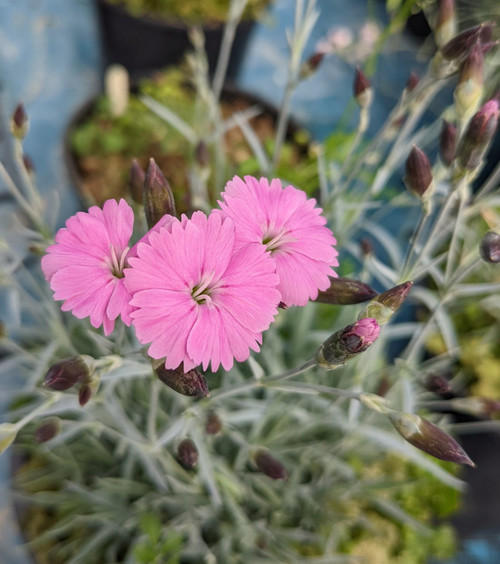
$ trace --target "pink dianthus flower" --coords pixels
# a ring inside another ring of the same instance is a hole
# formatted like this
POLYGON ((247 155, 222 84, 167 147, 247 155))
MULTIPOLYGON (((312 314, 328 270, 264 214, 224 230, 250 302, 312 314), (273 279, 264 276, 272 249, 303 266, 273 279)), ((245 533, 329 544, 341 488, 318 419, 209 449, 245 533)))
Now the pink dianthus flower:
POLYGON ((151 343, 148 352, 153 359, 165 359, 166 369, 175 369, 182 363, 185 372, 202 363, 205 371, 210 363, 213 372, 221 365, 227 370, 231 368, 234 359, 241 361, 248 359, 251 349, 258 351, 262 332, 268 328, 277 312, 280 294, 276 289, 278 281, 273 261, 263 247, 248 245, 235 250, 235 232, 233 222, 213 213, 208 217, 201 212, 195 212, 190 220, 184 215, 181 220, 173 219, 157 231, 149 234, 148 242, 139 243, 136 248, 137 256, 129 259, 130 268, 125 269, 125 283, 132 296, 131 304, 135 308, 131 315, 138 339, 142 344, 151 343))
POLYGON ((326 220, 321 214, 322 210, 316 206, 316 200, 307 198, 304 192, 291 186, 283 188, 279 179, 268 180, 245 176, 244 180, 235 176, 226 186, 219 203, 223 216, 233 219, 236 229, 237 247, 250 243, 260 243, 269 251, 275 263, 280 280, 278 288, 282 295, 282 302, 287 305, 305 305, 309 299, 316 299, 319 290, 325 291, 330 285, 329 276, 338 276, 331 268, 338 265, 337 252, 334 247, 336 241, 330 229, 326 228, 326 220))
POLYGON ((90 324, 96 328, 103 326, 106 336, 113 331, 116 319, 120 315, 125 324, 130 325, 130 296, 125 287, 123 271, 125 267, 134 220, 133 210, 122 198, 119 203, 114 200, 107 200, 102 209, 94 205, 86 212, 79 212, 67 220, 66 227, 59 230, 55 237, 55 243, 47 248, 47 253, 41 260, 42 270, 54 293, 54 299, 65 301, 60 308, 64 311, 70 311, 78 318, 90 317, 90 324))

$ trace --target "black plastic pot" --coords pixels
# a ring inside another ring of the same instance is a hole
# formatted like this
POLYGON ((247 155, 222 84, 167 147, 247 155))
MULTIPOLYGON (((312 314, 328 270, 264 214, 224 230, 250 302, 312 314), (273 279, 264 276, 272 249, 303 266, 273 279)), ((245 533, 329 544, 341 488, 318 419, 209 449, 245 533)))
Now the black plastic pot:
MULTIPOLYGON (((81 203, 85 207, 96 204, 96 200, 86 188, 79 159, 73 150, 71 144, 71 139, 75 130, 83 122, 91 116, 96 104, 98 97, 92 97, 79 108, 73 116, 67 127, 64 138, 64 157, 71 182, 76 190, 81 203)), ((226 83, 221 94, 221 101, 232 104, 240 101, 249 106, 254 106, 260 108, 260 114, 253 119, 262 119, 271 120, 275 128, 278 118, 278 113, 276 108, 257 96, 241 90, 230 83, 226 83)), ((302 127, 292 119, 288 124, 286 137, 290 140, 302 127)), ((297 150, 302 154, 307 154, 307 144, 296 143, 297 150)), ((137 84, 132 87, 132 92, 136 92, 138 88, 137 84)), ((124 197, 124 193, 115 197, 124 197)), ((139 158, 145 155, 135 155, 139 158)))
MULTIPOLYGON (((179 22, 156 19, 148 16, 135 17, 119 5, 110 3, 106 0, 98 0, 98 7, 105 60, 107 64, 119 64, 125 67, 133 79, 148 76, 153 72, 180 62, 183 56, 193 48, 189 38, 189 26, 179 22)), ((240 23, 237 28, 227 72, 227 79, 234 80, 254 22, 247 20, 240 23)), ((210 74, 214 73, 222 41, 224 26, 223 22, 204 26, 205 44, 210 74)))

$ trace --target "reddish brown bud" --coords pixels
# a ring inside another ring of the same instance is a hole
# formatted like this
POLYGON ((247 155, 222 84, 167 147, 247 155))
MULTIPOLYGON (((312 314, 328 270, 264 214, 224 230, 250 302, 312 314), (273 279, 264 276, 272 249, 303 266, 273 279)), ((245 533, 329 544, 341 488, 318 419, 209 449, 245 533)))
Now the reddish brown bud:
POLYGON ((445 120, 443 120, 442 130, 441 131, 439 141, 439 151, 442 162, 447 166, 450 166, 455 157, 457 133, 456 127, 445 120))
POLYGON ((210 155, 207 144, 204 140, 200 140, 197 144, 195 150, 195 157, 196 161, 200 167, 204 168, 208 166, 210 162, 210 155))
POLYGON ((43 443, 48 441, 58 435, 61 429, 61 420, 57 417, 50 417, 43 420, 40 424, 35 431, 35 438, 38 443, 43 443))
POLYGON ((91 398, 93 393, 92 390, 91 386, 87 384, 83 384, 80 389, 79 392, 78 396, 79 404, 81 407, 85 406, 91 398))
POLYGON ((137 159, 134 158, 132 161, 129 174, 129 187, 131 196, 134 201, 139 204, 143 204, 143 196, 145 181, 145 174, 137 159))
POLYGON ((371 83, 359 67, 357 67, 356 70, 353 87, 354 96, 356 100, 361 107, 365 107, 371 104, 372 92, 371 83))
POLYGON ((184 373, 183 363, 175 369, 169 369, 165 368, 164 359, 162 360, 153 362, 153 370, 157 377, 165 384, 175 391, 183 395, 191 397, 206 397, 210 395, 206 381, 203 375, 195 368, 184 373))
POLYGON ((321 52, 317 52, 312 55, 302 64, 299 75, 299 78, 302 79, 308 78, 310 76, 317 70, 321 63, 326 53, 321 52))
POLYGON ((418 84, 420 80, 419 76, 413 71, 411 71, 408 79, 406 85, 406 90, 409 92, 413 91, 414 89, 418 84))
POLYGON ((23 104, 18 104, 14 111, 12 115, 11 124, 11 130, 13 135, 18 139, 22 140, 27 135, 29 128, 29 120, 27 115, 23 104))
POLYGON ((472 118, 461 140, 457 149, 457 159, 459 164, 463 169, 474 170, 481 165, 482 158, 492 139, 497 127, 499 114, 499 103, 496 99, 492 99, 483 106, 472 118))
POLYGON ((451 389, 448 380, 443 376, 435 374, 429 374, 425 380, 425 388, 429 391, 440 395, 445 394, 451 391, 451 389))
POLYGON ((407 298, 413 284, 413 281, 407 281, 388 290, 380 294, 371 300, 359 314, 358 319, 362 319, 368 317, 374 318, 380 326, 387 323, 394 314, 401 306, 407 298))
POLYGON ((462 448, 453 438, 431 422, 417 415, 395 411, 391 411, 387 414, 391 422, 400 435, 411 444, 417 448, 439 459, 456 463, 469 465, 473 467, 476 466, 470 459, 462 448))
POLYGON ((191 439, 187 438, 182 440, 179 444, 177 448, 177 458, 179 462, 185 469, 189 470, 194 468, 198 461, 199 456, 197 447, 191 439))
POLYGON ((260 472, 275 480, 288 480, 288 475, 284 466, 280 461, 273 457, 267 449, 260 448, 254 452, 252 457, 255 465, 260 472))
POLYGON ((330 277, 330 287, 325 291, 319 291, 318 296, 314 301, 322 303, 337 305, 345 305, 362 303, 371 299, 378 293, 368 285, 360 281, 349 278, 336 278, 330 277))
POLYGON ((45 375, 43 385, 57 391, 62 391, 67 390, 76 384, 84 381, 92 375, 94 370, 94 359, 85 355, 66 358, 52 365, 45 375))
POLYGON ((500 262, 500 234, 492 231, 488 231, 484 236, 481 241, 479 251, 481 257, 484 261, 495 264, 500 262))
POLYGON ((461 61, 465 58, 474 44, 483 37, 485 37, 487 33, 485 27, 490 24, 480 24, 462 32, 446 43, 441 49, 441 53, 444 59, 461 61))
POLYGON ((404 181, 409 191, 418 197, 422 199, 424 195, 431 185, 433 179, 430 162, 424 152, 414 145, 406 161, 404 181))
POLYGON ((373 246, 371 242, 368 238, 362 238, 360 241, 360 245, 361 251, 365 256, 369 255, 373 253, 373 246))
POLYGON ((145 177, 143 200, 148 227, 152 228, 164 215, 169 214, 175 217, 175 205, 173 193, 167 180, 154 160, 150 158, 150 164, 145 177))
POLYGON ((222 427, 222 423, 218 415, 214 412, 210 412, 207 416, 205 424, 205 430, 207 434, 212 435, 216 435, 221 431, 222 427))

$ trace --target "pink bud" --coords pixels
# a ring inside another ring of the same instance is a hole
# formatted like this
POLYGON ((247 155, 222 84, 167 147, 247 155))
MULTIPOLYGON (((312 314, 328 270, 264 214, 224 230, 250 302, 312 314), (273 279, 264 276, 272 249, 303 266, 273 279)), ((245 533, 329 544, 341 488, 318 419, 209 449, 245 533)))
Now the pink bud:
POLYGON ((499 109, 499 103, 497 99, 492 99, 485 104, 471 119, 457 149, 457 158, 459 163, 464 169, 473 170, 480 166, 482 158, 492 139, 498 125, 499 109))
POLYGON ((431 167, 429 160, 423 151, 420 150, 417 146, 413 146, 405 163, 405 174, 404 181, 408 189, 419 198, 422 198, 430 186, 433 179, 431 167))
POLYGON ((355 356, 365 351, 377 338, 379 334, 380 328, 376 320, 372 318, 363 318, 356 322, 343 328, 332 335, 320 346, 315 355, 315 360, 318 365, 328 369, 333 369, 345 363, 355 356))
POLYGON ((148 227, 152 228, 163 216, 167 214, 175 217, 175 203, 173 193, 169 184, 163 173, 158 166, 153 158, 151 158, 149 167, 146 173, 144 187, 143 201, 148 227))
POLYGON ((443 120, 443 124, 439 140, 439 151, 442 162, 447 166, 450 166, 454 159, 455 155, 456 148, 457 130, 455 126, 449 123, 445 120, 443 120))

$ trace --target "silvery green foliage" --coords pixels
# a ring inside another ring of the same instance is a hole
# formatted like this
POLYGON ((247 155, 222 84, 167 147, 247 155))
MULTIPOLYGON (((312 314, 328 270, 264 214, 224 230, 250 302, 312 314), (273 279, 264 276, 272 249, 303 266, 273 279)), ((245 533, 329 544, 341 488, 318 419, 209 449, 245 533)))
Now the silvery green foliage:
MULTIPOLYGON (((455 475, 399 437, 384 414, 381 398, 360 402, 360 393, 377 394, 383 381, 389 385, 384 401, 396 410, 413 414, 433 397, 421 387, 427 373, 448 371, 461 352, 452 313, 466 296, 489 301, 500 289, 500 284, 488 280, 492 267, 480 261, 478 246, 484 231, 479 217, 498 218, 500 167, 472 194, 473 175, 435 161, 432 167, 434 187, 427 206, 404 191, 397 177, 413 145, 431 149, 437 146, 440 121, 422 128, 418 122, 431 101, 454 79, 435 81, 431 74, 424 76, 411 93, 405 91, 377 137, 363 141, 370 106, 361 108, 359 128, 344 163, 335 162, 323 149, 317 152, 319 200, 344 252, 354 258, 352 270, 342 273, 386 289, 413 279, 411 298, 426 311, 424 318, 401 320, 396 314, 371 348, 331 373, 315 368, 298 377, 301 367, 333 332, 352 323, 364 306, 334 307, 316 303, 283 312, 264 338, 262 352, 228 372, 208 377, 211 396, 197 400, 182 396, 160 383, 131 331, 123 327, 107 339, 86 323, 61 312, 53 301, 31 253, 44 248, 50 238, 51 219, 28 178, 14 181, 19 170, 15 146, 2 155, 1 177, 18 201, 18 214, 2 218, 2 226, 11 225, 0 240, 2 313, 6 335, 1 339, 0 380, 12 401, 11 422, 1 428, 2 445, 22 431, 28 454, 40 456, 44 466, 29 465, 20 478, 24 498, 53 510, 57 516, 33 546, 59 539, 51 552, 58 561, 75 564, 89 562, 99 553, 105 562, 137 562, 135 547, 152 544, 166 561, 213 562, 304 562, 304 552, 311 562, 351 562, 339 552, 354 526, 365 526, 370 514, 351 515, 347 507, 375 507, 395 521, 426 533, 430 532, 387 495, 385 485, 395 488, 390 474, 367 478, 359 467, 369 468, 390 454, 419 466, 446 486, 460 490, 464 484, 455 475), (46 371, 57 360, 83 353, 95 358, 99 384, 83 409, 75 391, 56 392, 40 387, 46 371), (33 447, 31 420, 55 415, 63 421, 61 433, 42 446, 33 447), (264 447, 285 468, 289 479, 274 481, 258 472, 253 455, 264 447), (189 436, 199 455, 194 469, 186 470, 177 458, 177 445, 189 436), (390 231, 388 219, 397 209, 416 230, 409 238, 390 231), (428 336, 440 334, 446 353, 423 361, 428 336), (206 420, 215 413, 223 426, 217 434, 207 433, 206 420), (361 253, 359 239, 368 236, 376 244, 374 253, 361 253), (388 358, 387 352, 394 343, 404 344, 396 359, 388 358), (417 226, 411 218, 422 214, 417 226), (399 129, 393 125, 406 117, 399 129)), ((290 38, 292 56, 273 155, 262 146, 244 114, 230 118, 242 130, 265 174, 271 174, 279 156, 290 111, 290 98, 298 80, 306 40, 318 16, 314 1, 298 1, 295 28, 290 38)), ((199 94, 208 100, 216 120, 218 94, 209 85, 198 39, 198 53, 191 61, 199 94)), ((143 103, 197 144, 197 136, 187 123, 154 100, 145 98, 143 103)), ((199 207, 208 206, 205 178, 193 173, 199 207)), ((216 137, 228 126, 229 119, 213 132, 216 137)), ((452 99, 446 117, 453 119, 452 99)))

